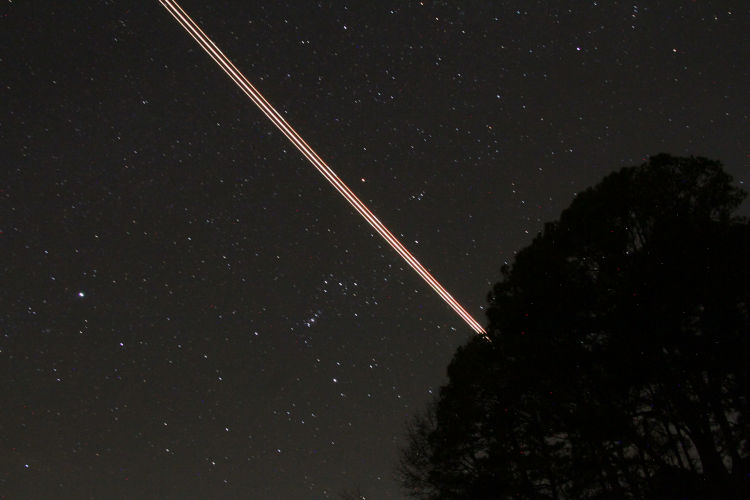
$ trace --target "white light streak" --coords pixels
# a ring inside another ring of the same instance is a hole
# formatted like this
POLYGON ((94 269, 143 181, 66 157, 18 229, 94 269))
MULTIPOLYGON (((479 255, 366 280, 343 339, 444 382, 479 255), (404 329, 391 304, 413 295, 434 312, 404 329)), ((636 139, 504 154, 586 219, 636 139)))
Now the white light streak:
POLYGON ((174 0, 158 0, 190 35, 227 74, 236 84, 329 182, 373 228, 424 280, 477 334, 486 335, 485 330, 446 290, 359 199, 337 175, 298 134, 208 37, 174 0))

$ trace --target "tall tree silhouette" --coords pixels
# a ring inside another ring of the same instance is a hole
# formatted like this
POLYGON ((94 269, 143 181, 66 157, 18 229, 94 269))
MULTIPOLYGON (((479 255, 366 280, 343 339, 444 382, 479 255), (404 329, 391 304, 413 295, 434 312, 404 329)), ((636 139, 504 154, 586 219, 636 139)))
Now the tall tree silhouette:
POLYGON ((750 253, 750 222, 734 215, 745 196, 718 162, 700 158, 680 158, 661 154, 640 166, 621 169, 576 197, 558 221, 546 224, 542 233, 507 266, 489 296, 489 342, 479 337, 458 349, 448 369, 449 381, 427 412, 415 418, 408 428, 409 444, 402 450, 399 474, 407 493, 418 498, 599 498, 750 498, 750 401, 750 253))

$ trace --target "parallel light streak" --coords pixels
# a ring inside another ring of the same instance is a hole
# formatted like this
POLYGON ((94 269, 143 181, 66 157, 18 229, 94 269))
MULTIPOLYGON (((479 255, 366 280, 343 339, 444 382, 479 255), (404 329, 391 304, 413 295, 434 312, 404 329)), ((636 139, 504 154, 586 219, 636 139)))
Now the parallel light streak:
POLYGON ((227 74, 271 121, 374 229, 473 330, 479 335, 486 335, 485 330, 448 292, 400 242, 364 204, 338 176, 299 135, 271 105, 201 29, 174 0, 158 0, 190 35, 227 74))

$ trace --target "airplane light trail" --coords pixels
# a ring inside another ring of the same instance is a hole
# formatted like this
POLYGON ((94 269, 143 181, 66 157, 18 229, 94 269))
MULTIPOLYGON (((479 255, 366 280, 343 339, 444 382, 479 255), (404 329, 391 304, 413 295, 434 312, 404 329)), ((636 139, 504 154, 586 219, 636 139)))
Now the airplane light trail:
POLYGON ((447 291, 401 243, 364 204, 337 175, 298 134, 212 41, 174 0, 158 0, 176 20, 272 122, 373 228, 476 333, 486 337, 486 331, 447 291))

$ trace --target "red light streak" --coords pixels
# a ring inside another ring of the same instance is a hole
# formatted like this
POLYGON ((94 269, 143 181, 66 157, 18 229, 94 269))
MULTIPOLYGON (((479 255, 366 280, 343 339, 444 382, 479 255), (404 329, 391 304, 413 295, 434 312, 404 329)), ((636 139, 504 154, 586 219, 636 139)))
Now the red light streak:
POLYGON ((174 0, 158 0, 190 35, 227 74, 235 83, 271 121, 374 229, 423 279, 477 334, 486 335, 485 330, 448 292, 361 201, 339 177, 298 134, 213 42, 174 0))

